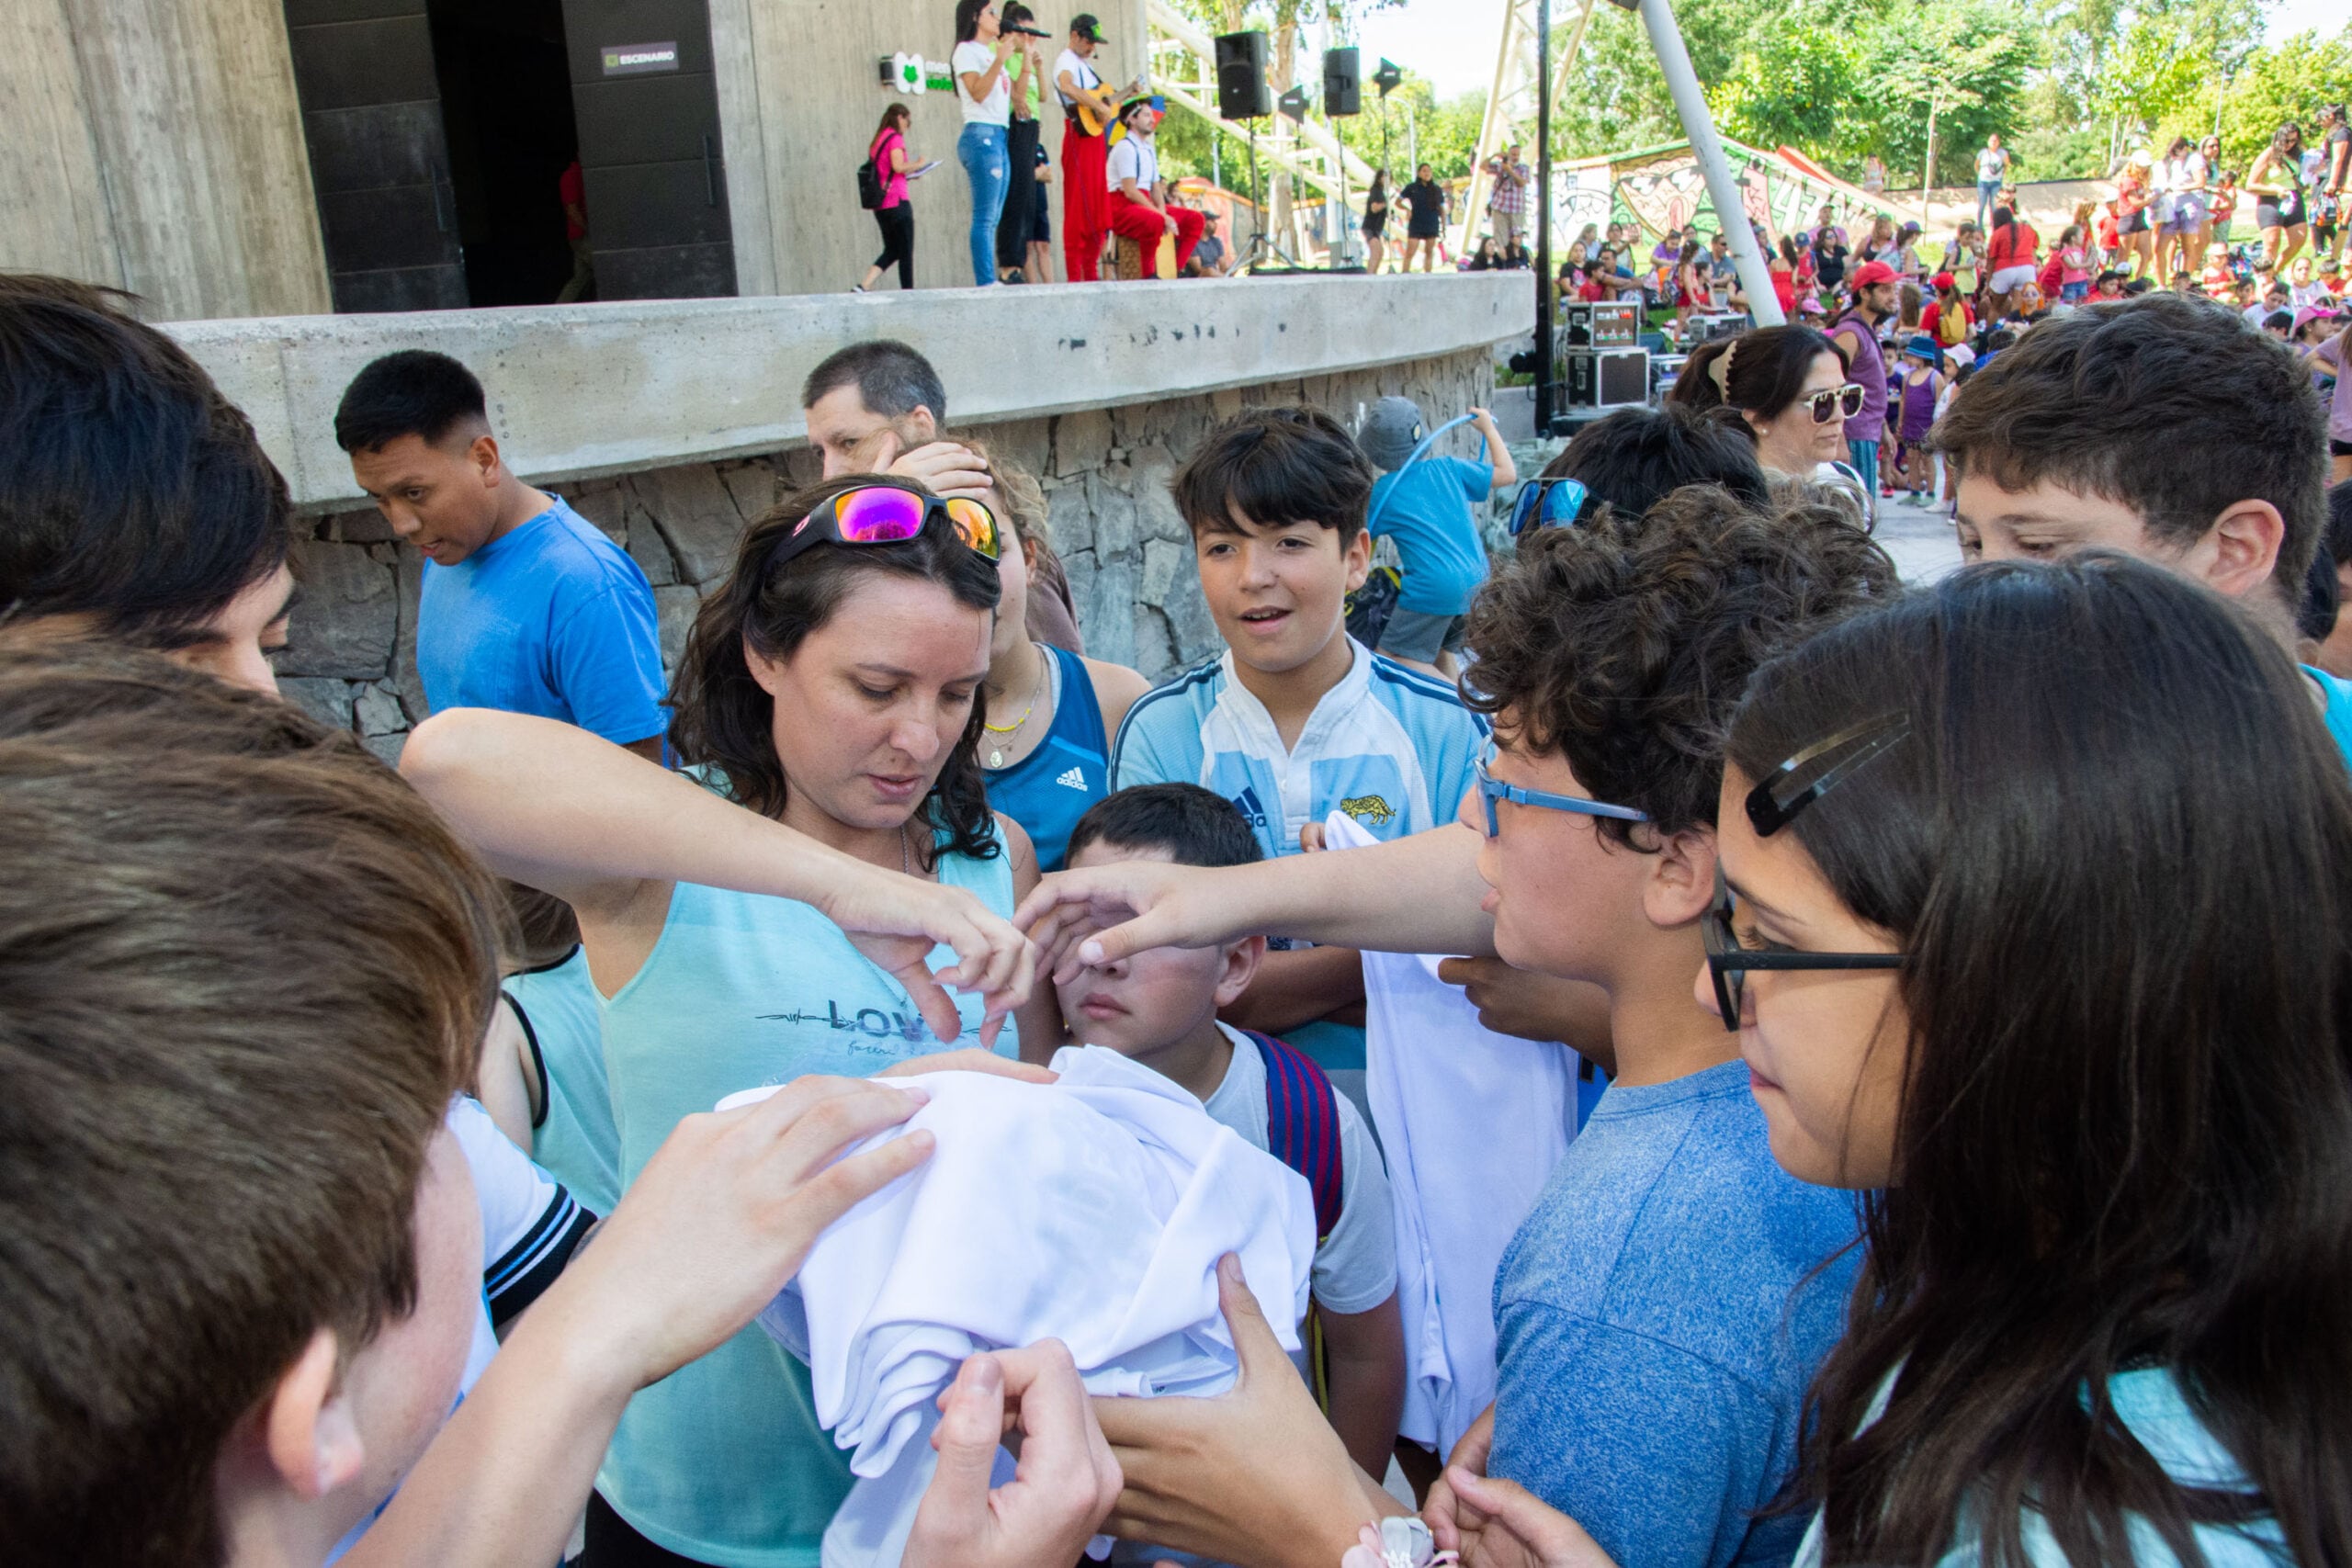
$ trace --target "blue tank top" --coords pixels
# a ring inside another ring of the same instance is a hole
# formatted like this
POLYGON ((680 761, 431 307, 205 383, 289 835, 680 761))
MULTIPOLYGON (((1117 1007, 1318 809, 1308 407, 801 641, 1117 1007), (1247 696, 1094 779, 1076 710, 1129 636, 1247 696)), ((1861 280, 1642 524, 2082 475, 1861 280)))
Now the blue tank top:
POLYGON ((577 946, 560 964, 510 976, 502 987, 514 1003, 531 1045, 544 1087, 543 1112, 532 1131, 531 1157, 567 1186, 579 1201, 600 1215, 611 1214, 620 1193, 618 1141, 603 1050, 600 1005, 582 950, 577 946))
POLYGON ((1062 870, 1071 830, 1087 809, 1108 793, 1109 741, 1102 721, 1100 703, 1081 657, 1042 642, 1038 647, 1055 659, 1058 691, 1052 726, 1035 750, 1012 766, 985 774, 989 804, 1018 823, 1030 834, 1042 871, 1062 870))
MULTIPOLYGON (((865 1077, 903 1059, 942 1050, 903 987, 851 945, 840 929, 805 902, 678 883, 662 931, 640 971, 603 1005, 604 1037, 624 1181, 631 1180, 679 1122, 734 1092, 815 1073, 865 1077)), ((630 1400, 598 1476, 598 1490, 630 1526, 666 1550, 725 1568, 815 1568, 822 1534, 853 1482, 846 1458, 815 1419, 808 1370, 755 1325, 630 1400)), ((972 890, 997 914, 1010 915, 1014 906, 1010 859, 942 854, 938 880, 972 890)), ((981 998, 958 995, 967 1044, 977 1043, 981 998)), ((999 1055, 1018 1055, 1011 1020, 995 1045, 999 1055)), ((953 961, 944 946, 930 960, 934 970, 953 961)))

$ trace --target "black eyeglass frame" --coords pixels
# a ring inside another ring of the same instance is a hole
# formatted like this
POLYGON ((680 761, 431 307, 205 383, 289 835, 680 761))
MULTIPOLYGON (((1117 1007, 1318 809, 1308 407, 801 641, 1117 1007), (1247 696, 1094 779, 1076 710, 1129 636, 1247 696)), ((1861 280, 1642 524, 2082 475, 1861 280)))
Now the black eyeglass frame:
POLYGON ((1900 953, 1875 953, 1752 951, 1740 944, 1732 925, 1735 902, 1720 864, 1715 871, 1714 897, 1702 919, 1702 943, 1725 1031, 1736 1033, 1740 1028, 1746 972, 1753 970, 1780 971, 1833 971, 1894 970, 1904 967, 1909 955, 1900 953))

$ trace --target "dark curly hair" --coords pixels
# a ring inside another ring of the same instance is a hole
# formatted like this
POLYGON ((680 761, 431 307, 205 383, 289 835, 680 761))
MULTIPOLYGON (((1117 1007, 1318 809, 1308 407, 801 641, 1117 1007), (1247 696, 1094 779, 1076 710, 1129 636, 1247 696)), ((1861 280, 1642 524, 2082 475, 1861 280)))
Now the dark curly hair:
MULTIPOLYGON (((744 654, 747 641, 770 660, 787 660, 806 637, 826 625, 862 577, 886 574, 933 581, 971 608, 995 610, 1001 588, 995 563, 971 550, 935 516, 914 539, 897 544, 850 547, 818 546, 775 568, 771 558, 801 521, 850 489, 885 485, 927 495, 921 486, 888 476, 856 474, 806 488, 774 507, 747 528, 729 580, 703 601, 682 653, 668 700, 673 714, 669 740, 684 763, 708 765, 723 777, 732 799, 763 816, 781 818, 789 787, 772 737, 774 701, 753 678, 744 654)), ((945 851, 984 861, 1001 852, 977 752, 986 716, 984 692, 976 692, 969 720, 915 818, 950 835, 945 851)), ((919 844, 927 866, 936 863, 938 851, 919 844)))
POLYGON ((1675 490, 1639 518, 1615 513, 1591 525, 1532 532, 1475 602, 1465 637, 1474 670, 1465 700, 1490 716, 1509 711, 1516 741, 1538 752, 1562 755, 1592 796, 1645 811, 1648 824, 1595 818, 1599 829, 1627 846, 1645 849, 1665 836, 1714 822, 1725 723, 1752 671, 1775 649, 1808 629, 1897 592, 1894 563, 1839 508, 1822 504, 1795 505, 1768 516, 1716 485, 1675 490))

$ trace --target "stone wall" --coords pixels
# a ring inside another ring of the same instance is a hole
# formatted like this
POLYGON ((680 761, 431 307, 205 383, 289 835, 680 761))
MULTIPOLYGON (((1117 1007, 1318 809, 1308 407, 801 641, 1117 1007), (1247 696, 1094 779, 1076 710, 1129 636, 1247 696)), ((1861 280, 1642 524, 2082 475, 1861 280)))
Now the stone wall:
MULTIPOLYGON (((972 427, 999 454, 1036 472, 1048 496, 1054 545, 1065 563, 1090 654, 1133 666, 1156 680, 1214 652, 1220 644, 1196 583, 1189 535, 1167 491, 1172 471, 1216 421, 1252 404, 1306 400, 1352 426, 1373 399, 1396 392, 1415 399, 1430 417, 1447 418, 1492 397, 1492 358, 1485 347, 1408 362, 972 427)), ((395 757, 405 732, 427 712, 413 651, 421 563, 372 510, 331 512, 313 519, 294 560, 304 589, 288 647, 277 660, 286 694, 330 723, 356 728, 381 755, 395 757)), ((816 477, 816 455, 804 446, 769 455, 549 484, 632 555, 654 586, 666 664, 673 661, 702 594, 726 574, 741 529, 788 488, 816 477)), ((1465 431, 1453 438, 1465 454, 1475 447, 1465 431)))

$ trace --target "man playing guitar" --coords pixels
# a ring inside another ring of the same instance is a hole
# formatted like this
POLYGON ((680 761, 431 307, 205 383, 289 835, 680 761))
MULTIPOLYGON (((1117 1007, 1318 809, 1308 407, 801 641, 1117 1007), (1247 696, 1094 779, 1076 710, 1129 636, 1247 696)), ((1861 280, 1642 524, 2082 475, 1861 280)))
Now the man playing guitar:
POLYGON ((1056 61, 1056 85, 1067 117, 1062 160, 1066 277, 1072 282, 1099 280, 1101 254, 1109 227, 1109 202, 1106 180, 1107 129, 1117 120, 1117 96, 1103 82, 1090 62, 1103 39, 1096 17, 1081 12, 1071 23, 1069 46, 1056 61))

